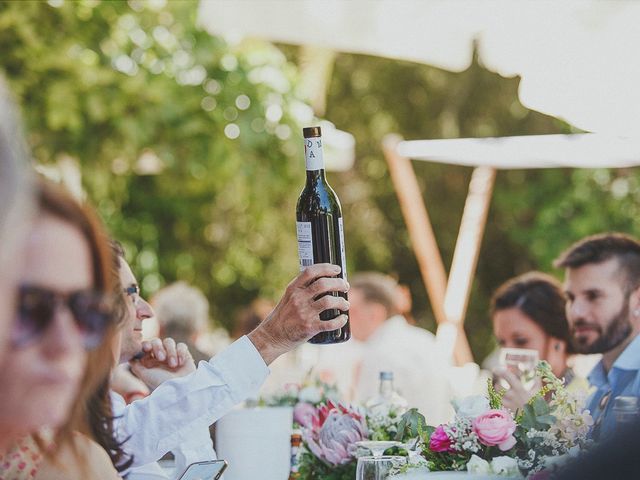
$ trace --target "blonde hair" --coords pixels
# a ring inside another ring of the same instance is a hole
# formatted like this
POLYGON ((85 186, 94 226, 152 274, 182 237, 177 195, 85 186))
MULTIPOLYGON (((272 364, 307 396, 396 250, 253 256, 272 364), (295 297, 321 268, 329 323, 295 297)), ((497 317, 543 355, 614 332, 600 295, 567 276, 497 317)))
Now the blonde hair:
POLYGON ((33 212, 30 178, 26 167, 29 159, 28 151, 20 129, 20 121, 17 110, 3 79, 0 76, 0 246, 0 266, 4 270, 5 263, 14 253, 14 247, 20 243, 21 237, 20 233, 25 231, 26 227, 25 217, 29 217, 33 212))

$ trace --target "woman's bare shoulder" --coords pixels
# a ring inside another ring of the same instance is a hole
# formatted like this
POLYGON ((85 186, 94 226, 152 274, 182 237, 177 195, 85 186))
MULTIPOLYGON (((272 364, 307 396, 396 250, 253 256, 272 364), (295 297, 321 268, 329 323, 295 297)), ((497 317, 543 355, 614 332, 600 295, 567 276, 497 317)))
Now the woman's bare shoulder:
POLYGON ((60 448, 54 461, 45 460, 38 471, 35 480, 83 480, 87 478, 98 480, 117 480, 121 479, 113 465, 107 452, 97 443, 81 433, 74 433, 73 447, 67 446, 60 448))

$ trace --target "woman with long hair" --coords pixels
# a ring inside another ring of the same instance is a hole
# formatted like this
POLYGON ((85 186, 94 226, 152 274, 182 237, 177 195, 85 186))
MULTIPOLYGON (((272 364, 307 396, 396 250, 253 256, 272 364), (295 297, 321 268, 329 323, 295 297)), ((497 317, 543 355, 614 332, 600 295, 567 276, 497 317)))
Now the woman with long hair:
MULTIPOLYGON (((106 235, 95 215, 78 204, 69 194, 45 182, 37 184, 36 196, 38 210, 25 242, 25 262, 20 272, 18 300, 9 334, 9 345, 0 369, 0 429, 4 433, 0 450, 0 477, 16 479, 31 478, 85 478, 114 479, 119 478, 107 453, 91 437, 98 439, 89 422, 88 403, 106 380, 113 362, 113 351, 117 330, 112 307, 114 287, 111 252, 106 235)), ((104 411, 100 418, 109 420, 104 411)))

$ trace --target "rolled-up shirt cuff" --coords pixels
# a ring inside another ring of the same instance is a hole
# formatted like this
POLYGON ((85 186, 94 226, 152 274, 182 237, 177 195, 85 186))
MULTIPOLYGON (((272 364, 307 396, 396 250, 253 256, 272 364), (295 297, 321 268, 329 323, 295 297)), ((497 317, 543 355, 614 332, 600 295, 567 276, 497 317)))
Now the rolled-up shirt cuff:
POLYGON ((254 345, 247 336, 243 336, 207 362, 213 367, 229 386, 235 401, 239 403, 250 397, 256 396, 270 372, 264 360, 254 345))

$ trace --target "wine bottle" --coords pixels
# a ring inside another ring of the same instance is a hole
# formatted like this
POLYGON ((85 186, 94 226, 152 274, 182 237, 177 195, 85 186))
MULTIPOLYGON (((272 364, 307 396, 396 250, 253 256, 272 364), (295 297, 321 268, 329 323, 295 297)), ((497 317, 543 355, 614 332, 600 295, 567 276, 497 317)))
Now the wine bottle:
MULTIPOLYGON (((346 268, 345 248, 341 207, 337 196, 326 180, 323 157, 321 131, 320 127, 309 127, 303 129, 305 143, 306 183, 298 199, 296 212, 298 249, 301 271, 311 265, 318 263, 330 263, 341 266, 340 278, 347 279, 346 268)), ((349 321, 343 327, 336 330, 318 333, 308 341, 316 344, 328 344, 345 342, 351 337, 349 321)), ((320 320, 331 320, 343 313, 348 314, 337 309, 330 309, 320 313, 320 320)), ((346 292, 333 292, 332 295, 347 298, 346 292)))

